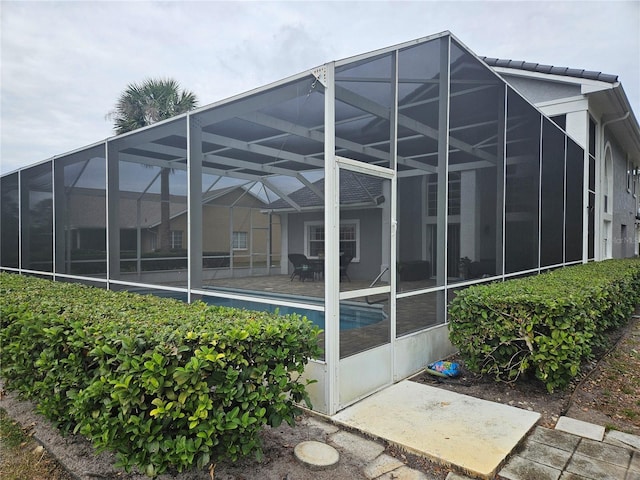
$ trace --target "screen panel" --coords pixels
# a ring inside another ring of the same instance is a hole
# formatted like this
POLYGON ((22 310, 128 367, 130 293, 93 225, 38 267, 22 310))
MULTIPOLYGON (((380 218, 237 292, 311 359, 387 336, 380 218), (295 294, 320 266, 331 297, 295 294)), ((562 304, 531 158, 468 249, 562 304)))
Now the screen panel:
POLYGON ((549 119, 544 119, 543 123, 542 154, 541 212, 541 243, 540 262, 542 267, 562 264, 564 255, 564 213, 565 209, 564 192, 565 160, 564 156, 565 146, 565 136, 549 119))
POLYGON ((53 272, 53 190, 52 167, 51 161, 21 171, 21 211, 22 253, 22 268, 38 271, 53 272))
POLYGON ((566 173, 566 183, 565 202, 566 206, 565 225, 565 262, 581 261, 583 257, 582 251, 583 239, 583 224, 584 212, 583 203, 584 181, 584 150, 572 140, 567 138, 566 173))
POLYGON ((509 273, 538 268, 539 235, 539 203, 541 114, 513 90, 509 87, 507 95, 506 172, 505 195, 505 272, 509 273))
POLYGON ((18 172, 4 177, 0 180, 1 204, 0 217, 1 225, 0 248, 0 265, 4 267, 19 268, 19 249, 20 235, 19 212, 19 197, 18 172))

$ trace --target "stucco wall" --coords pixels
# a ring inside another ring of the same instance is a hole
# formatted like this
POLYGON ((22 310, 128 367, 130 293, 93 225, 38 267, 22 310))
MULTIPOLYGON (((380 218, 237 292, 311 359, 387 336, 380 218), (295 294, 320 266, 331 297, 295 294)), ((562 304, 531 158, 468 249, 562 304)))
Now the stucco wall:
POLYGON ((502 75, 508 82, 532 103, 537 103, 577 96, 581 95, 580 86, 576 85, 570 85, 561 83, 543 82, 538 80, 506 75, 502 75))
MULTIPOLYGON (((380 271, 381 247, 381 209, 375 207, 374 209, 347 211, 341 212, 341 220, 354 219, 360 219, 360 260, 349 265, 349 276, 353 279, 374 279, 380 271)), ((289 214, 288 225, 288 253, 304 253, 304 223, 311 221, 324 221, 324 212, 310 212, 298 214, 289 214)), ((289 274, 293 271, 289 261, 289 274)))
POLYGON ((624 258, 634 256, 636 250, 635 223, 635 219, 636 199, 633 194, 633 186, 627 190, 627 161, 625 156, 620 148, 609 134, 605 131, 605 145, 609 144, 611 147, 613 162, 613 199, 612 252, 614 258, 624 258))

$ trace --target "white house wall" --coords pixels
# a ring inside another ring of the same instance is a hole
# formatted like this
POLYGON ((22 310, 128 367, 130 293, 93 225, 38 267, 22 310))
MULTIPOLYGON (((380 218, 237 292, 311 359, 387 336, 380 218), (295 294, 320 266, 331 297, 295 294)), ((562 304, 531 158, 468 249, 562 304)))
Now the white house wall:
MULTIPOLYGON (((349 275, 354 277, 375 278, 380 270, 380 259, 381 243, 380 232, 381 210, 377 208, 360 210, 348 210, 341 213, 341 220, 358 219, 360 232, 360 258, 368 261, 352 262, 349 266, 349 275)), ((323 212, 307 212, 305 213, 291 213, 287 215, 287 233, 283 232, 287 237, 288 253, 305 253, 305 222, 323 222, 323 212)), ((289 274, 292 267, 289 261, 289 274)))
POLYGON ((637 199, 633 193, 633 186, 632 181, 628 190, 627 185, 627 171, 628 167, 626 155, 621 150, 613 138, 605 131, 605 143, 611 146, 613 161, 613 203, 612 242, 612 253, 614 258, 625 258, 634 256, 637 251, 637 245, 638 241, 635 230, 637 199))

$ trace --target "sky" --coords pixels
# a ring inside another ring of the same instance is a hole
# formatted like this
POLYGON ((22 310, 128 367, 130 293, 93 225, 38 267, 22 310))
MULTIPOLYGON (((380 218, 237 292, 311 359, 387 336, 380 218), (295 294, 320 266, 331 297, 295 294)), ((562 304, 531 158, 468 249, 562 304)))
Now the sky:
POLYGON ((640 0, 626 1, 425 1, 280 1, 276 2, 260 1, 10 1, 0 0, 0 173, 5 173, 113 137, 113 126, 107 115, 126 86, 150 78, 175 78, 183 88, 196 93, 201 107, 333 61, 449 30, 476 55, 511 59, 618 74, 636 117, 640 119, 640 0))

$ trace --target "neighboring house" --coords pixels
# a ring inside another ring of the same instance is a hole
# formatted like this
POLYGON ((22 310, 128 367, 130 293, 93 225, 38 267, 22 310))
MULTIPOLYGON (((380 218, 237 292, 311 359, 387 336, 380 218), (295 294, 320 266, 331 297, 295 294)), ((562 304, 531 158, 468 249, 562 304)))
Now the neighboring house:
MULTIPOLYGON (((215 192, 209 192, 203 200, 203 249, 205 253, 203 264, 205 268, 230 268, 231 262, 236 269, 243 267, 265 267, 268 258, 280 260, 280 236, 279 221, 275 221, 268 215, 261 212, 266 205, 256 196, 240 187, 228 187, 215 192), (206 232, 215 232, 214 236, 206 232)), ((182 268, 186 268, 188 237, 186 196, 170 195, 169 252, 165 255, 159 252, 158 233, 160 222, 160 195, 156 193, 140 194, 136 192, 121 191, 119 202, 120 211, 119 222, 123 272, 135 271, 140 268, 145 271, 154 270, 170 270, 176 267, 176 258, 182 259, 182 268), (137 266, 136 261, 141 258, 142 266, 137 266), (163 261, 158 257, 173 258, 163 261)), ((91 189, 74 187, 66 194, 66 211, 71 212, 65 220, 65 230, 69 236, 67 258, 69 265, 66 273, 80 273, 82 269, 73 267, 81 263, 88 264, 88 257, 106 259, 105 198, 91 189)))
POLYGON ((526 98, 563 128, 584 149, 591 182, 585 192, 585 200, 590 212, 588 229, 594 240, 585 246, 588 259, 624 258, 638 255, 640 239, 640 133, 638 122, 620 81, 616 75, 578 69, 505 59, 480 57, 526 98))

